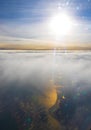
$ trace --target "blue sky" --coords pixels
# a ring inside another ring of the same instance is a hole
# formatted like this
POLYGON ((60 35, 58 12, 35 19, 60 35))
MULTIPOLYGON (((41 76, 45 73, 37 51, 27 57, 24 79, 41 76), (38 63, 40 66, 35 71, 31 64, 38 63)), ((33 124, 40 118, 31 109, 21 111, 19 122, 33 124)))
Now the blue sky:
POLYGON ((75 28, 74 34, 71 35, 66 37, 69 41, 76 42, 86 43, 90 43, 91 41, 91 0, 0 0, 0 43, 5 43, 9 42, 13 43, 18 41, 22 43, 23 41, 26 42, 34 40, 52 41, 56 39, 51 35, 50 35, 49 31, 50 31, 47 25, 48 21, 51 17, 52 16, 59 11, 65 11, 71 15, 69 16, 72 16, 76 22, 77 26, 75 28), (70 39, 68 38, 67 37, 70 37, 70 39))

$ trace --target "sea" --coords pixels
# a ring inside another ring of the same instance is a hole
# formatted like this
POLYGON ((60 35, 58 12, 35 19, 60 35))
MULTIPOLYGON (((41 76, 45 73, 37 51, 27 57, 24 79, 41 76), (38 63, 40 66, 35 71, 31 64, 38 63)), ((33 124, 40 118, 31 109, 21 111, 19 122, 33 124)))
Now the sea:
POLYGON ((91 51, 70 51, 66 50, 60 51, 55 50, 51 51, 50 50, 44 51, 27 51, 4 50, 0 50, 0 130, 52 130, 91 130, 91 51))

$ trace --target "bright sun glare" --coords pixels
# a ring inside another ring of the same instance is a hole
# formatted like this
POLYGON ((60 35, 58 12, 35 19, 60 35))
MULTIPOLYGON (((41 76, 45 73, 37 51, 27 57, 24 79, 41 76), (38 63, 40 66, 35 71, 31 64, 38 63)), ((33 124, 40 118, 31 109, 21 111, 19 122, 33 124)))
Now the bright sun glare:
POLYGON ((61 14, 58 14, 51 18, 50 25, 50 27, 52 34, 58 37, 60 37, 66 35, 70 33, 72 28, 72 20, 69 15, 65 14, 61 13, 63 14, 59 13, 61 14))

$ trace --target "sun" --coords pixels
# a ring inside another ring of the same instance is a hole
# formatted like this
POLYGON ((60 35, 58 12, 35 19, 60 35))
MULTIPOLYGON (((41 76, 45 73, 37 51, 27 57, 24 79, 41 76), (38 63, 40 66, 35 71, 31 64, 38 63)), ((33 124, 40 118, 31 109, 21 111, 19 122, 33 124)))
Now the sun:
POLYGON ((70 33, 72 29, 72 23, 73 25, 71 17, 69 15, 62 13, 58 13, 60 14, 57 14, 51 18, 50 22, 50 26, 49 24, 51 31, 51 33, 56 36, 59 37, 66 35, 70 33))

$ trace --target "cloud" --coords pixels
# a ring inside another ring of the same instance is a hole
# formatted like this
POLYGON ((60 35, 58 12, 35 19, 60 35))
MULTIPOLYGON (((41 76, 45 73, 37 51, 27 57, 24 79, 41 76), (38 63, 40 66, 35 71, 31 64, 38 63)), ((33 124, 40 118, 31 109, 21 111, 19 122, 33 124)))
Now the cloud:
POLYGON ((22 83, 25 79, 26 82, 26 80, 31 83, 32 81, 38 78, 39 80, 42 78, 42 80, 46 80, 46 79, 49 75, 51 79, 51 77, 53 73, 55 77, 56 76, 60 75, 62 76, 60 82, 64 84, 63 86, 65 86, 70 87, 71 83, 76 83, 84 82, 88 84, 91 84, 90 75, 91 77, 90 61, 91 63, 90 53, 82 54, 60 54, 55 56, 43 54, 33 54, 29 55, 29 53, 24 54, 22 53, 13 53, 12 55, 5 53, 1 53, 0 58, 2 62, 0 64, 0 69, 2 73, 1 77, 0 78, 4 77, 6 81, 7 80, 9 79, 11 81, 18 79, 17 80, 22 83), (47 59, 47 63, 46 65, 46 61, 47 59), (40 77, 39 75, 40 72, 40 77), (69 84, 70 82, 70 85, 67 84, 69 84), (34 78, 35 77, 37 78, 34 78), (65 81, 67 82, 64 82, 65 81))
MULTIPOLYGON (((35 3, 36 2, 32 3, 31 1, 31 4, 27 3, 24 4, 24 0, 23 3, 21 1, 21 5, 22 7, 20 8, 15 6, 14 9, 16 8, 16 13, 16 14, 13 14, 17 17, 14 18, 8 19, 10 18, 6 18, 6 21, 0 23, 0 42, 4 42, 8 41, 8 43, 10 38, 10 42, 16 41, 21 39, 23 42, 23 39, 29 40, 33 39, 44 40, 56 40, 55 36, 52 35, 48 25, 51 17, 56 13, 60 12, 68 12, 73 18, 76 24, 73 28, 73 32, 70 34, 69 34, 63 38, 62 42, 65 41, 66 38, 68 42, 72 41, 73 42, 87 43, 91 42, 90 35, 91 37, 91 29, 90 22, 88 18, 86 20, 85 17, 82 21, 82 16, 76 16, 75 13, 73 14, 70 12, 74 12, 72 8, 73 6, 74 10, 76 5, 80 5, 80 2, 68 2, 68 5, 65 1, 64 3, 62 0, 60 4, 59 1, 39 1, 35 3), (19 16, 18 17, 17 15, 18 12, 19 16), (31 6, 32 5, 34 6, 31 6), (17 9, 18 8, 18 11, 17 9)), ((87 4, 84 2, 83 4, 87 6, 82 7, 88 8, 86 7, 88 6, 86 5, 90 5, 87 1, 87 4)), ((13 4, 12 1, 11 4, 13 4)), ((11 12, 13 11, 11 10, 10 10, 11 12)), ((81 8, 80 6, 79 8, 81 8)))
MULTIPOLYGON (((51 80, 54 80, 55 84, 62 87, 58 88, 57 87, 59 93, 58 94, 60 102, 59 108, 56 109, 62 112, 61 116, 60 113, 57 115, 60 115, 58 119, 62 125, 66 128, 68 128, 72 127, 73 130, 76 126, 82 130, 90 125, 89 123, 91 120, 87 121, 88 124, 86 125, 84 118, 87 120, 87 119, 91 113, 91 106, 90 102, 91 96, 91 78, 90 80, 91 74, 91 54, 90 52, 72 53, 58 53, 54 56, 53 54, 37 53, 18 53, 12 52, 14 53, 0 53, 0 96, 4 98, 7 99, 7 93, 9 93, 8 97, 12 97, 9 103, 7 104, 7 100, 6 100, 2 103, 6 102, 7 106, 12 104, 10 103, 15 101, 12 100, 14 99, 16 95, 18 96, 22 96, 22 91, 25 91, 27 94, 31 92, 38 96, 39 95, 43 92, 51 80), (62 101, 61 96, 64 95, 66 99, 62 101), (82 121, 79 125, 79 120, 82 121)), ((22 97, 26 98, 26 94, 22 97)), ((54 86, 49 86, 52 87, 54 86)))
MULTIPOLYGON (((5 42, 9 41, 13 43, 13 41, 22 40, 22 42, 25 38, 27 40, 25 41, 33 39, 37 40, 41 40, 48 41, 46 40, 56 41, 56 37, 52 35, 50 29, 49 30, 48 20, 47 20, 44 22, 34 23, 30 24, 32 23, 28 23, 22 24, 24 23, 18 24, 14 23, 10 24, 4 24, 0 25, 1 30, 0 31, 0 42, 5 42)), ((72 34, 68 34, 68 35, 62 38, 64 39, 60 41, 65 41, 65 37, 66 37, 67 41, 66 39, 67 42, 84 43, 89 43, 91 42, 90 38, 91 34, 91 30, 90 25, 87 21, 87 23, 83 23, 79 24, 78 22, 78 24, 74 26, 73 32, 72 34)))

